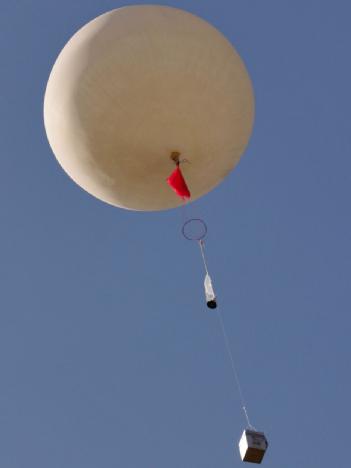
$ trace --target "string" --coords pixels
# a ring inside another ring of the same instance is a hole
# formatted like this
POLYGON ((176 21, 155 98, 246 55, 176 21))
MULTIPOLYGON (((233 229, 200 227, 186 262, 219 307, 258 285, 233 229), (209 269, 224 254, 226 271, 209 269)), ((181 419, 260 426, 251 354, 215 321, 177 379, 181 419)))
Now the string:
POLYGON ((206 273, 207 274, 209 274, 206 260, 204 250, 204 242, 205 241, 201 240, 199 241, 199 245, 203 262, 206 273))
POLYGON ((229 357, 234 378, 238 391, 242 407, 248 426, 252 429, 256 431, 256 429, 251 423, 248 414, 247 407, 239 379, 232 352, 230 346, 228 336, 226 332, 223 319, 220 310, 218 310, 218 315, 220 323, 226 349, 229 357))
MULTIPOLYGON (((218 316, 222 333, 224 340, 225 346, 230 362, 235 382, 238 392, 240 398, 241 406, 245 416, 245 418, 249 428, 256 431, 256 428, 251 424, 248 413, 247 407, 243 393, 239 378, 234 359, 233 354, 230 347, 228 336, 226 332, 222 315, 219 309, 218 312, 218 316)), ((205 243, 202 238, 198 242, 205 271, 208 276, 209 274, 204 248, 205 243)), ((183 205, 183 210, 185 211, 186 202, 183 205)))
MULTIPOLYGON (((234 378, 237 388, 241 402, 241 406, 243 411, 249 428, 256 430, 254 426, 251 423, 248 414, 247 406, 244 397, 237 370, 236 367, 232 351, 231 350, 229 341, 228 336, 226 332, 222 315, 218 308, 218 315, 220 323, 222 334, 224 339, 225 347, 229 357, 234 378)), ((208 273, 208 269, 204 249, 204 241, 200 239, 199 245, 204 266, 207 275, 208 273)))

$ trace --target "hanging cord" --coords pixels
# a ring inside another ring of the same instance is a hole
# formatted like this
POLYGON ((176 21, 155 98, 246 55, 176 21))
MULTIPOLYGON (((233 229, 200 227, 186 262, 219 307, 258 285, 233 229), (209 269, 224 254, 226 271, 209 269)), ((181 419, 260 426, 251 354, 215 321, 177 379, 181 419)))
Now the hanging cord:
POLYGON ((257 430, 250 422, 243 393, 239 379, 232 352, 230 346, 228 336, 226 332, 223 319, 220 310, 218 310, 218 315, 225 344, 226 349, 230 360, 233 373, 235 382, 238 390, 243 411, 248 425, 250 429, 257 430))
POLYGON ((199 245, 204 266, 207 275, 208 274, 209 274, 206 260, 204 250, 204 242, 203 240, 199 240, 199 245))
MULTIPOLYGON (((227 333, 226 332, 222 315, 218 308, 218 316, 225 345, 229 358, 231 365, 235 382, 237 387, 243 411, 249 428, 250 428, 256 431, 256 429, 251 423, 249 418, 247 409, 241 386, 235 364, 232 351, 231 350, 227 333)), ((199 245, 206 274, 209 274, 204 250, 204 241, 200 239, 199 245)))

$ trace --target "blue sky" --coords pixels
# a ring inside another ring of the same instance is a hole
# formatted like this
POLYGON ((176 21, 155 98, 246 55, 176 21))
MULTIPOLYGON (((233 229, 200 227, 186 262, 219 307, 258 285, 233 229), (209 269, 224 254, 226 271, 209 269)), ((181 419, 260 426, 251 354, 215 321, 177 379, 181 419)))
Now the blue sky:
MULTIPOLYGON (((79 27, 102 13, 132 1, 3 1, 0 18, 1 71, 0 76, 1 192, 0 401, 0 467, 7 468, 159 468, 225 468, 241 466, 236 444, 245 425, 215 313, 204 306, 202 266, 198 248, 180 237, 181 215, 176 209, 165 213, 138 213, 115 209, 91 197, 72 182, 59 167, 49 147, 43 127, 42 108, 45 85, 56 55, 79 27)), ((346 1, 258 0, 177 1, 157 2, 183 8, 205 18, 224 33, 242 55, 252 79, 256 97, 256 119, 252 138, 240 165, 217 189, 194 204, 193 212, 205 219, 209 227, 206 247, 208 261, 253 424, 265 432, 271 444, 263 465, 273 468, 348 468, 351 377, 350 372, 350 184, 351 180, 350 83, 351 4, 346 1)))

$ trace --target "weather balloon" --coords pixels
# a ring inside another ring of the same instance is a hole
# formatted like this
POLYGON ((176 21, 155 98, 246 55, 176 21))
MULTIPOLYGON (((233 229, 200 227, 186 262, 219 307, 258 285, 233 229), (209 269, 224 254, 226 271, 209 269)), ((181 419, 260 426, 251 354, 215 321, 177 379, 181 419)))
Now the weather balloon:
MULTIPOLYGON (((49 143, 60 165, 77 184, 98 199, 121 208, 144 211, 163 210, 179 206, 189 200, 194 200, 209 192, 221 182, 237 164, 247 145, 252 129, 254 114, 254 101, 251 82, 243 62, 230 42, 216 29, 205 21, 185 11, 167 6, 144 5, 124 7, 105 13, 84 26, 68 41, 55 62, 48 81, 44 101, 44 123, 49 143)), ((242 460, 260 464, 268 445, 265 435, 254 428, 250 422, 222 317, 219 310, 220 324, 248 427, 243 433, 239 446, 242 460)), ((184 222, 182 233, 187 240, 196 241, 200 247, 205 273, 204 287, 207 306, 211 309, 217 309, 217 300, 205 257, 204 240, 207 233, 207 225, 202 219, 192 217, 184 222)))
POLYGON ((254 101, 251 83, 243 62, 229 41, 216 29, 205 21, 183 10, 165 6, 142 5, 125 7, 105 13, 82 27, 68 42, 59 55, 49 77, 44 102, 44 119, 47 136, 54 154, 62 167, 77 184, 95 197, 118 207, 135 210, 161 210, 179 206, 182 202, 168 186, 166 180, 174 166, 173 153, 190 162, 181 166, 193 200, 207 193, 223 180, 238 162, 248 142, 252 128, 254 112, 254 101))

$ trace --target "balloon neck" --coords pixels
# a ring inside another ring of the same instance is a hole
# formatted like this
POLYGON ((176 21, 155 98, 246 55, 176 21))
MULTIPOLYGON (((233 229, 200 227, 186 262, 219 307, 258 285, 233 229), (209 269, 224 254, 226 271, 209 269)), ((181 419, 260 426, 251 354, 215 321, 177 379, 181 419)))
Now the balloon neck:
POLYGON ((172 152, 170 157, 174 162, 177 165, 175 166, 179 166, 180 164, 180 159, 179 161, 180 153, 176 151, 175 151, 173 152, 172 152))
POLYGON ((176 151, 172 152, 170 157, 176 165, 178 167, 179 167, 181 163, 185 163, 185 162, 189 163, 190 161, 185 158, 181 159, 180 158, 181 153, 176 151))

